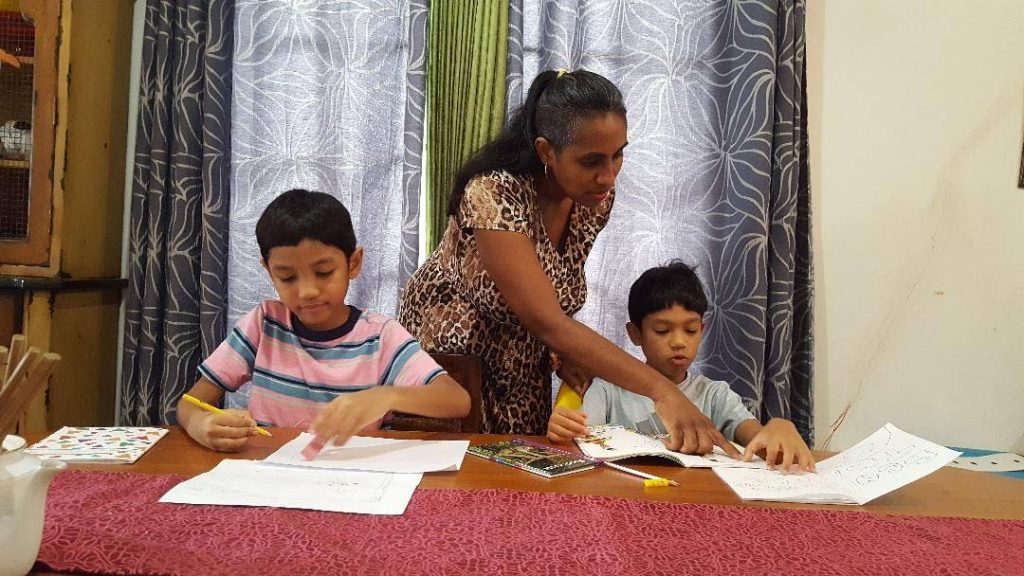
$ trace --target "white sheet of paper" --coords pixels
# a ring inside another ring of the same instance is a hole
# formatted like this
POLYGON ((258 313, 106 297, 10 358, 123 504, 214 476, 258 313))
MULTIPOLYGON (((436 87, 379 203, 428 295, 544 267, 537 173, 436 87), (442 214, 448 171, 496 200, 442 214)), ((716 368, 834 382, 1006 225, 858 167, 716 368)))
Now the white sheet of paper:
POLYGON ((845 451, 817 464, 817 474, 782 474, 778 471, 758 470, 715 469, 715 473, 744 499, 807 502, 863 504, 927 475, 937 470, 957 457, 960 453, 904 432, 891 424, 887 425, 845 451))
POLYGON ((412 495, 422 478, 422 474, 398 474, 371 472, 325 470, 266 465, 257 460, 222 460, 213 470, 180 483, 164 494, 160 501, 165 503, 278 507, 382 515, 399 515, 403 513, 412 495))
POLYGON ((300 453, 314 437, 308 433, 302 433, 263 460, 267 463, 301 467, 400 473, 417 473, 459 470, 470 441, 450 441, 376 438, 353 436, 342 446, 326 446, 314 460, 306 460, 300 453))
POLYGON ((715 473, 743 500, 758 500, 809 503, 844 504, 858 504, 855 500, 844 494, 825 477, 819 474, 803 473, 783 475, 779 472, 765 469, 715 468, 715 473))

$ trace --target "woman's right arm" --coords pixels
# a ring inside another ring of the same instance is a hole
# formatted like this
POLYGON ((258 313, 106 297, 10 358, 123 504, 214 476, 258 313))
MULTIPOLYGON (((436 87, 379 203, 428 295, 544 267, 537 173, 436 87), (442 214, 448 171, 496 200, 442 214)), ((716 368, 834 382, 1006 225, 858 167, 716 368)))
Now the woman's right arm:
POLYGON ((687 453, 709 453, 716 444, 735 457, 741 456, 716 428, 711 420, 703 414, 678 390, 677 386, 654 369, 633 357, 591 329, 563 313, 560 307, 554 287, 543 270, 529 237, 516 232, 475 229, 474 234, 481 263, 494 282, 505 301, 524 327, 550 348, 588 369, 591 373, 623 388, 651 398, 655 404, 656 411, 670 433, 669 448, 687 453))

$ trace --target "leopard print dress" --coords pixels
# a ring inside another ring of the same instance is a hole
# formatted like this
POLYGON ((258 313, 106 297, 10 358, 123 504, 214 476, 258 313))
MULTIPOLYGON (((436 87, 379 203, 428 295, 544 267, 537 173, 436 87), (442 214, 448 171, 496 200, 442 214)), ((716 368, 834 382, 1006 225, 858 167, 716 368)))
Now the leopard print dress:
POLYGON ((544 434, 551 411, 551 375, 550 356, 547 347, 522 326, 482 266, 473 233, 474 229, 511 231, 526 235, 534 243, 541 265, 555 289, 562 311, 571 316, 584 305, 586 295, 585 261, 600 230, 607 224, 615 193, 593 210, 575 203, 570 212, 561 250, 551 244, 542 220, 531 175, 517 176, 501 171, 478 176, 468 183, 457 217, 452 215, 438 248, 410 279, 403 294, 398 320, 418 339, 424 349, 431 352, 472 354, 481 357, 485 370, 483 385, 483 432, 498 434, 544 434))

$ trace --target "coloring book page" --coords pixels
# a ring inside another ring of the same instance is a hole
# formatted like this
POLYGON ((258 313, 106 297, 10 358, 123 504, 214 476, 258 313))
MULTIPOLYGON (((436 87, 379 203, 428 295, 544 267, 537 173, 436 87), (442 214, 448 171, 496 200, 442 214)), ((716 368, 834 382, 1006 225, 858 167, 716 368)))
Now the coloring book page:
POLYGON ((258 461, 225 459, 211 471, 182 482, 163 495, 159 502, 185 504, 261 506, 384 515, 399 515, 403 513, 412 495, 422 478, 422 474, 400 474, 303 468, 265 465, 258 461))
POLYGON ((733 470, 715 469, 716 473, 743 499, 803 502, 850 503, 863 504, 927 475, 937 470, 957 457, 960 453, 909 434, 889 423, 882 428, 850 448, 817 464, 817 473, 789 474, 767 470, 737 472, 733 470))
MULTIPOLYGON (((733 459, 716 445, 712 453, 705 455, 691 455, 669 450, 661 440, 649 437, 634 430, 617 425, 602 424, 588 426, 588 434, 575 440, 582 452, 588 456, 602 460, 612 461, 639 456, 655 456, 667 458, 686 467, 701 468, 729 467, 746 468, 766 468, 766 463, 756 455, 751 462, 733 459)), ((737 446, 738 450, 742 453, 744 448, 737 446)))

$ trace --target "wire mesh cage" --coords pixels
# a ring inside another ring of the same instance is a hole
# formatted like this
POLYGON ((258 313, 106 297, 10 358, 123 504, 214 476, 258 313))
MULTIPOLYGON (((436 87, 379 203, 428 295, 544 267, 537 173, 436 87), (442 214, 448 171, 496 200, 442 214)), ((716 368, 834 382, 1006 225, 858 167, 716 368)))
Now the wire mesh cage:
POLYGON ((18 12, 0 11, 0 241, 14 241, 25 240, 28 236, 31 155, 32 149, 32 112, 33 98, 35 27, 18 12))

